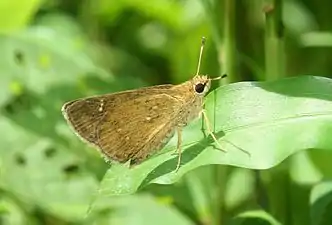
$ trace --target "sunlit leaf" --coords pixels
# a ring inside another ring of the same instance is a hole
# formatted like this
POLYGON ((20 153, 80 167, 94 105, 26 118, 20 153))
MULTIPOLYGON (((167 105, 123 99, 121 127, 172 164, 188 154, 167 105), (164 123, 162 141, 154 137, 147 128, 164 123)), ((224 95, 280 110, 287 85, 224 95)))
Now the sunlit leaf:
POLYGON ((254 225, 258 224, 271 225, 281 225, 281 223, 279 222, 268 213, 262 210, 255 210, 251 211, 248 211, 240 214, 236 217, 234 222, 231 224, 236 225, 242 225, 240 224, 247 225, 254 225))
POLYGON ((25 26, 30 22, 31 18, 36 12, 38 8, 42 2, 41 0, 30 0, 12 1, 2 0, 4 1, 0 1, 0 33, 8 33, 16 31, 23 28, 25 26))
POLYGON ((173 206, 169 204, 163 204, 162 202, 156 201, 156 199, 146 194, 145 195, 127 196, 123 196, 115 197, 110 201, 106 200, 99 208, 94 210, 100 211, 97 217, 93 218, 94 217, 87 218, 92 220, 97 224, 103 225, 103 224, 132 225, 153 225, 157 224, 164 225, 174 224, 181 225, 194 225, 195 223, 188 218, 179 211, 173 206))
POLYGON ((332 222, 331 212, 332 208, 332 182, 330 181, 326 181, 318 184, 313 188, 311 194, 310 198, 311 210, 311 224, 314 225, 320 225, 331 224, 332 222))
POLYGON ((151 183, 169 184, 177 181, 183 174, 200 166, 210 164, 224 164, 255 169, 265 169, 273 167, 297 151, 312 148, 319 148, 331 150, 332 141, 330 137, 332 130, 332 97, 330 93, 332 88, 332 82, 329 78, 304 76, 302 77, 290 78, 272 82, 243 82, 222 87, 210 94, 207 98, 206 108, 220 142, 227 153, 225 153, 214 147, 212 139, 206 138, 201 130, 201 123, 197 121, 191 124, 183 132, 183 145, 182 164, 180 169, 176 174, 174 171, 178 157, 172 154, 176 148, 176 135, 159 155, 131 169, 126 165, 113 165, 107 172, 101 184, 97 200, 106 196, 134 193, 137 189, 151 183), (249 156, 239 149, 239 147, 249 152, 249 156))

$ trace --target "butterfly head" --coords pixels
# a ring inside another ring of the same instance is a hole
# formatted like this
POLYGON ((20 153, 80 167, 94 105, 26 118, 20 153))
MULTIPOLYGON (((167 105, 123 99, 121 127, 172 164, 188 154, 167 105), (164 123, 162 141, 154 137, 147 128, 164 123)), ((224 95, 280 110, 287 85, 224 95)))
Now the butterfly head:
POLYGON ((203 75, 196 75, 192 80, 193 90, 194 90, 196 94, 201 95, 205 95, 209 90, 211 86, 211 81, 216 80, 218 80, 226 77, 226 75, 220 76, 221 77, 211 78, 207 77, 209 76, 203 75))
POLYGON ((204 95, 209 91, 211 84, 211 80, 208 76, 204 75, 196 75, 192 80, 193 89, 196 94, 200 95, 204 95))

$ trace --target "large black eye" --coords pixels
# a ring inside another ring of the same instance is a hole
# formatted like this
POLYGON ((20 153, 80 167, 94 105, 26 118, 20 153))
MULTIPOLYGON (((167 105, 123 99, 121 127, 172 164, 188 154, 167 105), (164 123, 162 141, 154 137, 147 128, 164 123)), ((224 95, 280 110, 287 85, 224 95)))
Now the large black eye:
POLYGON ((202 93, 204 91, 206 84, 204 83, 199 83, 195 85, 195 91, 198 93, 202 93))

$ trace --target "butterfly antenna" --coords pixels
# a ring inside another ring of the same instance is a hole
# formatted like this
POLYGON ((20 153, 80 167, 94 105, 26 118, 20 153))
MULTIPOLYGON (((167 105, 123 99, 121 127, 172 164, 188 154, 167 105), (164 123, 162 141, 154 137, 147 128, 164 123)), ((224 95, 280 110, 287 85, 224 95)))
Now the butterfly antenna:
POLYGON ((201 61, 203 53, 205 42, 206 44, 206 38, 204 37, 202 37, 201 44, 200 52, 199 57, 197 69, 196 76, 199 74, 200 70, 201 61))
POLYGON ((212 80, 212 81, 222 79, 227 77, 227 74, 222 74, 224 75, 216 77, 214 78, 209 79, 212 80))

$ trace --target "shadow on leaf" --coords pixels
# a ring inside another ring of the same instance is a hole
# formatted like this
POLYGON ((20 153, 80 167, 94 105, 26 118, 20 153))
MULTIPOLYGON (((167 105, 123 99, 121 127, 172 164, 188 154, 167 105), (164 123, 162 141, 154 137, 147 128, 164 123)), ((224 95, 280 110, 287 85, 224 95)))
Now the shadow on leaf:
MULTIPOLYGON (((204 138, 195 144, 185 149, 186 150, 182 152, 182 157, 181 161, 180 170, 181 170, 183 166, 190 163, 209 146, 212 146, 217 149, 221 151, 220 149, 215 147, 215 142, 210 135, 206 138, 204 138)), ((175 169, 177 165, 178 160, 177 156, 173 158, 164 162, 159 165, 153 170, 148 174, 141 184, 138 189, 140 189, 148 184, 155 179, 164 175, 171 173, 175 173, 175 169)), ((224 136, 226 134, 222 131, 215 133, 216 138, 218 139, 224 136)))

